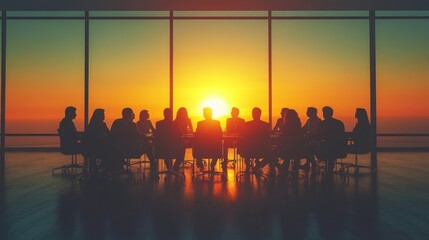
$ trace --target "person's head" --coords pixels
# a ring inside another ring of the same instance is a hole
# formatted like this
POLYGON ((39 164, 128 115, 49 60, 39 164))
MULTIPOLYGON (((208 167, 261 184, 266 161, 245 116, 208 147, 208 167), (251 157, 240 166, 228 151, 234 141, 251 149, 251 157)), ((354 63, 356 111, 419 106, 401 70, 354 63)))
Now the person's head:
POLYGON ((235 107, 234 106, 231 110, 231 115, 233 118, 237 118, 239 114, 239 109, 235 107))
POLYGON ((65 113, 65 118, 69 119, 73 119, 77 116, 76 112, 76 108, 72 106, 68 106, 67 108, 66 106, 65 113))
POLYGON ((145 109, 141 111, 139 115, 139 119, 140 121, 143 120, 148 119, 150 115, 149 114, 148 110, 145 109))
POLYGON ((90 120, 90 124, 102 123, 104 121, 105 117, 105 110, 103 109, 95 109, 90 120))
POLYGON ((261 110, 260 108, 256 107, 255 106, 252 110, 252 116, 253 120, 260 120, 262 111, 261 110))
POLYGON ((189 118, 188 115, 187 109, 184 107, 180 107, 177 111, 176 115, 176 119, 180 120, 184 120, 183 121, 188 119, 189 118))
POLYGON ((133 120, 135 117, 135 115, 132 109, 130 108, 124 108, 122 111, 122 118, 128 120, 133 121, 133 120))
POLYGON ((285 119, 286 119, 285 124, 288 125, 293 126, 299 128, 301 128, 301 122, 299 117, 297 113, 294 109, 289 109, 286 114, 285 119))
POLYGON ((280 113, 283 119, 284 117, 285 119, 286 113, 287 113, 289 109, 287 108, 282 108, 281 111, 281 113, 280 113))
POLYGON ((307 110, 306 115, 307 113, 307 117, 312 118, 316 117, 317 115, 317 109, 314 107, 308 107, 307 110))
POLYGON ((333 109, 329 106, 324 106, 322 109, 324 119, 331 119, 333 115, 333 109))
POLYGON ((363 108, 356 108, 355 116, 357 120, 358 124, 368 124, 369 126, 369 121, 367 111, 363 108))
POLYGON ((163 112, 164 118, 165 119, 171 121, 172 121, 173 117, 173 114, 171 108, 165 108, 163 112))
POLYGON ((204 109, 203 107, 203 112, 204 118, 208 120, 208 119, 212 119, 212 109, 209 107, 205 107, 204 109))

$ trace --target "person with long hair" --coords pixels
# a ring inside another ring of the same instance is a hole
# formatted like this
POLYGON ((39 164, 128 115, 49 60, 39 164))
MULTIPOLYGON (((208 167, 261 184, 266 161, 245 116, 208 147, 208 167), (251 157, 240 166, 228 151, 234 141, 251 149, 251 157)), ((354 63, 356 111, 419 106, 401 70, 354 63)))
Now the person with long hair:
POLYGON ((262 169, 265 165, 270 164, 270 168, 271 174, 274 174, 274 167, 278 168, 280 174, 284 174, 288 172, 289 168, 290 160, 294 160, 294 165, 293 169, 298 170, 299 162, 303 154, 304 140, 304 132, 301 126, 301 122, 296 111, 292 109, 288 109, 285 114, 284 118, 285 122, 284 126, 280 136, 277 142, 277 146, 268 153, 266 158, 264 158, 258 165, 257 163, 255 168, 262 169), (283 164, 279 164, 279 158, 283 158, 284 160, 283 164))
POLYGON ((356 124, 353 130, 352 135, 353 143, 349 146, 348 147, 348 152, 351 153, 364 153, 369 152, 371 143, 371 126, 368 117, 367 111, 363 108, 357 108, 355 113, 355 117, 357 120, 356 124))
POLYGON ((181 131, 182 135, 185 134, 191 134, 194 132, 193 129, 192 122, 188 115, 187 109, 184 107, 180 107, 177 112, 175 120, 174 120, 179 127, 181 131))
POLYGON ((280 113, 281 115, 281 117, 277 119, 276 123, 272 131, 274 132, 272 133, 281 133, 283 130, 285 123, 285 118, 286 114, 289 109, 287 108, 282 108, 280 113))
POLYGON ((139 120, 136 122, 137 128, 141 135, 149 134, 154 132, 155 130, 155 129, 152 123, 149 118, 150 116, 148 110, 145 109, 141 111, 139 115, 139 120))
POLYGON ((299 161, 303 155, 304 145, 304 132, 302 128, 300 119, 297 113, 294 109, 289 109, 285 116, 285 124, 281 135, 280 146, 280 155, 284 160, 284 161, 281 167, 283 168, 282 170, 288 171, 290 160, 293 160, 293 170, 297 171, 299 166, 299 161))
MULTIPOLYGON (((179 127, 182 137, 184 135, 189 135, 194 133, 192 122, 188 115, 188 110, 184 107, 180 107, 177 111, 175 121, 174 119, 175 124, 179 127)), ((186 152, 186 148, 188 148, 192 147, 192 140, 188 139, 187 139, 183 141, 182 142, 182 150, 181 148, 182 156, 181 158, 184 162, 186 152)))
POLYGON ((96 168, 95 164, 97 163, 95 161, 98 157, 101 161, 102 167, 110 170, 117 169, 121 167, 120 161, 114 161, 114 156, 115 154, 113 145, 109 130, 105 122, 105 109, 95 109, 91 118, 88 126, 85 132, 86 144, 86 152, 89 159, 90 166, 90 170, 93 174, 96 168))

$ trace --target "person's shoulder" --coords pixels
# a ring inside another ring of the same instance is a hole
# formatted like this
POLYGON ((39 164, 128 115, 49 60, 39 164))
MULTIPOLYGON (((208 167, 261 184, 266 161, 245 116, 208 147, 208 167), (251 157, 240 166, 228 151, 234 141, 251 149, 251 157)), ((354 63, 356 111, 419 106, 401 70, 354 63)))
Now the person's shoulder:
POLYGON ((270 126, 268 122, 262 121, 261 120, 261 125, 265 127, 263 128, 270 128, 270 126))
POLYGON ((120 117, 119 119, 115 119, 112 124, 113 125, 121 123, 122 119, 120 117))
POLYGON ((334 118, 333 119, 336 123, 340 125, 344 125, 344 124, 341 120, 334 118))
POLYGON ((157 121, 156 122, 155 124, 158 125, 162 125, 165 121, 165 119, 157 121))

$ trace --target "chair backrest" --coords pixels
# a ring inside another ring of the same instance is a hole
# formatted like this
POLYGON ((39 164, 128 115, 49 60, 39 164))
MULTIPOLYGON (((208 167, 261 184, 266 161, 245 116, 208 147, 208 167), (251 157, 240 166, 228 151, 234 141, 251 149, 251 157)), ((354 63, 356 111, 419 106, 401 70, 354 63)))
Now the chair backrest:
POLYGON ((242 157, 249 158, 261 158, 266 156, 270 149, 270 129, 265 126, 251 123, 246 123, 244 126, 238 141, 238 152, 242 157))
POLYGON ((196 158, 222 158, 222 131, 219 124, 216 122, 208 122, 210 121, 204 122, 203 121, 198 123, 197 129, 194 135, 193 150, 193 156, 196 158))
POLYGON ((153 135, 153 142, 154 152, 155 158, 160 159, 167 159, 165 158, 175 159, 180 158, 182 154, 183 144, 181 137, 181 133, 178 125, 174 123, 169 123, 171 124, 158 125, 153 135))

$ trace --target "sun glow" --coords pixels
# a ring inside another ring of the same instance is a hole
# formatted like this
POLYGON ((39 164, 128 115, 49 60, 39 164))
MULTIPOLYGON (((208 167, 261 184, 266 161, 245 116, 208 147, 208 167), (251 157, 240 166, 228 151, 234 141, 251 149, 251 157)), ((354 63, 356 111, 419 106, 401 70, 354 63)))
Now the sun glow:
POLYGON ((213 113, 213 118, 217 118, 225 116, 228 114, 228 107, 224 101, 222 99, 214 97, 212 97, 204 100, 201 105, 201 108, 209 107, 212 109, 213 113))

